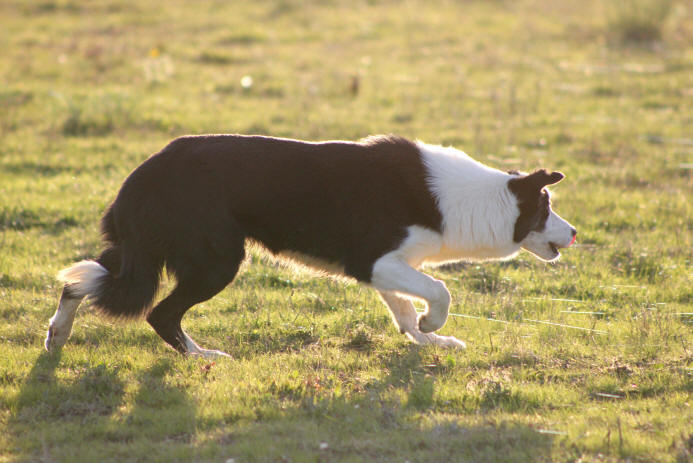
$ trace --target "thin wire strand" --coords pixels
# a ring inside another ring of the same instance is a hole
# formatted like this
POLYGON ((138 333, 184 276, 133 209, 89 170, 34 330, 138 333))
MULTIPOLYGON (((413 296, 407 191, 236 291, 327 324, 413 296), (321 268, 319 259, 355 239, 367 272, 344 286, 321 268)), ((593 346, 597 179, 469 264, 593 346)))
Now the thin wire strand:
POLYGON ((606 312, 596 311, 568 311, 562 310, 564 311, 560 311, 560 313, 575 314, 585 314, 602 315, 606 315, 606 312))
MULTIPOLYGON (((523 318, 522 322, 518 322, 520 325, 524 322, 539 324, 543 324, 565 328, 578 330, 603 335, 609 334, 607 331, 564 324, 543 320, 539 320, 523 318)), ((466 314, 452 313, 448 313, 449 316, 473 319, 496 322, 506 324, 511 324, 512 322, 504 320, 475 316, 466 314)), ((417 310, 418 313, 423 313, 425 310, 417 310)))

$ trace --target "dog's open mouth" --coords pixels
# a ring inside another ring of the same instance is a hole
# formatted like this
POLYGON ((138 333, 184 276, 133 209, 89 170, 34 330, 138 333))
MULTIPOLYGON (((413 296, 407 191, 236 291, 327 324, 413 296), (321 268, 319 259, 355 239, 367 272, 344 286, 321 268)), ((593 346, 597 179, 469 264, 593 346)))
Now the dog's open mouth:
POLYGON ((557 244, 554 242, 550 242, 548 243, 551 250, 555 255, 559 255, 560 254, 559 249, 569 247, 573 245, 575 243, 576 239, 576 235, 574 234, 572 238, 570 243, 566 246, 561 246, 557 244))

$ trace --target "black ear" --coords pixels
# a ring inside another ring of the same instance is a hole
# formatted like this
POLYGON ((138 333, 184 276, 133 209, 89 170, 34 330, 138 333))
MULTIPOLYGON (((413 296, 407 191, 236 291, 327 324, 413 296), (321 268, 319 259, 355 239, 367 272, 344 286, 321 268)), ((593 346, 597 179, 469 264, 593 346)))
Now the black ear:
POLYGON ((550 182, 546 184, 549 185, 555 184, 561 181, 565 176, 564 174, 558 171, 553 171, 549 176, 549 178, 550 182))
POLYGON ((540 190, 541 189, 548 185, 551 185, 557 183, 565 177, 561 172, 556 172, 548 173, 546 169, 542 169, 536 171, 528 176, 527 179, 534 187, 540 190))
POLYGON ((537 192, 548 185, 556 184, 564 178, 564 174, 557 171, 550 173, 545 169, 541 169, 536 171, 529 175, 523 177, 511 179, 509 182, 510 190, 517 194, 524 192, 524 193, 537 192))

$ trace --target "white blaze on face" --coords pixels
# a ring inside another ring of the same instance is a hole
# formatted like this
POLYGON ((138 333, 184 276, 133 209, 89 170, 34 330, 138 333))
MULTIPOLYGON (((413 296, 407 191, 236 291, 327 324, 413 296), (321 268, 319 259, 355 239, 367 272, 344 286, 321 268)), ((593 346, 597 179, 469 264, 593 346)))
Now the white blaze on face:
POLYGON ((557 183, 563 179, 564 175, 560 172, 549 172, 543 168, 528 175, 518 174, 508 182, 508 187, 518 200, 518 215, 515 223, 514 240, 524 249, 547 261, 553 261, 560 256, 559 249, 572 245, 577 233, 574 227, 551 210, 549 193, 544 187, 557 183))
POLYGON ((569 247, 575 241, 576 231, 573 226, 551 210, 542 231, 530 231, 521 244, 524 249, 534 254, 543 260, 550 261, 557 259, 560 255, 559 249, 569 247))

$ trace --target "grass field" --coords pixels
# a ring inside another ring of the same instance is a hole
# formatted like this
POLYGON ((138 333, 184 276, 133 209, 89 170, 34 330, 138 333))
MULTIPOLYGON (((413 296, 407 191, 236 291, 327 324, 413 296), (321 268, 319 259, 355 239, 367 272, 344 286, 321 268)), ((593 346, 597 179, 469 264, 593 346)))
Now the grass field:
POLYGON ((692 461, 693 445, 693 4, 685 1, 574 2, 530 1, 201 1, 137 2, 126 0, 5 0, 0 5, 0 461, 122 461, 299 462, 692 461), (70 340, 61 353, 46 354, 41 343, 61 289, 53 277, 62 267, 100 252, 98 220, 127 174, 176 135, 211 132, 257 133, 308 139, 356 139, 374 133, 395 133, 431 143, 453 145, 497 168, 529 170, 542 166, 563 171, 568 177, 554 189, 554 208, 579 229, 579 241, 556 264, 544 264, 524 253, 512 262, 456 265, 429 271, 446 282, 453 296, 453 315, 441 331, 467 341, 466 352, 414 346, 396 331, 373 289, 298 273, 254 256, 236 281, 217 297, 189 311, 183 326, 203 347, 227 350, 234 359, 214 362, 178 356, 143 322, 121 325, 81 308, 70 340))

